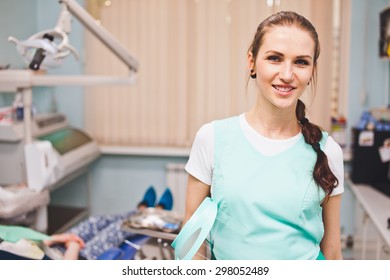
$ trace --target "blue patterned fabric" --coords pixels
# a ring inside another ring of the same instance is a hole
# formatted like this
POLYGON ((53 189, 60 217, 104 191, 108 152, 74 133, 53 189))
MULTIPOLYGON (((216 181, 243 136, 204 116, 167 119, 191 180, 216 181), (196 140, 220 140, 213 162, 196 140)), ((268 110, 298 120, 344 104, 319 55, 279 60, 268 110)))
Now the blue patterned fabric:
POLYGON ((76 234, 84 240, 85 246, 80 252, 80 256, 89 260, 95 260, 106 251, 111 248, 119 246, 125 239, 130 238, 133 234, 126 231, 122 230, 122 223, 127 217, 133 213, 133 212, 114 215, 104 215, 92 216, 67 231, 76 234))

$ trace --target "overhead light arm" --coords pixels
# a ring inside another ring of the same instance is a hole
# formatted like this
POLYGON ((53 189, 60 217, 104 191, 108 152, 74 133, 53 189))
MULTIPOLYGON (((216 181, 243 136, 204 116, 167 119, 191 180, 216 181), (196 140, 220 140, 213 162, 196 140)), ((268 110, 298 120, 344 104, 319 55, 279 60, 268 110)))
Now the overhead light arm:
POLYGON ((99 25, 93 17, 79 4, 74 0, 60 0, 59 2, 67 7, 71 14, 73 15, 106 46, 122 61, 129 67, 131 71, 137 72, 139 65, 138 61, 131 55, 103 26, 99 25))

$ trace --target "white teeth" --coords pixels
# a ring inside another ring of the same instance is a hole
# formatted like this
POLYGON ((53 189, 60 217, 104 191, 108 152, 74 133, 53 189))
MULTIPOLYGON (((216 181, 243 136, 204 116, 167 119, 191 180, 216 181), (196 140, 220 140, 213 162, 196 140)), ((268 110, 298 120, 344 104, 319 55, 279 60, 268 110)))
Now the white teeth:
POLYGON ((278 91, 287 92, 293 89, 292 87, 286 87, 274 86, 278 91))

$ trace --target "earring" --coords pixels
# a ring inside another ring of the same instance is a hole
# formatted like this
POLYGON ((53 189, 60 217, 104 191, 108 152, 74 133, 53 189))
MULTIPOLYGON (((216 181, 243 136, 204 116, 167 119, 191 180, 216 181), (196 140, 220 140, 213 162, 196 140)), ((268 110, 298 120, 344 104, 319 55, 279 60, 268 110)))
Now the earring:
POLYGON ((256 79, 257 75, 254 69, 251 69, 250 73, 251 72, 250 76, 252 79, 256 79))

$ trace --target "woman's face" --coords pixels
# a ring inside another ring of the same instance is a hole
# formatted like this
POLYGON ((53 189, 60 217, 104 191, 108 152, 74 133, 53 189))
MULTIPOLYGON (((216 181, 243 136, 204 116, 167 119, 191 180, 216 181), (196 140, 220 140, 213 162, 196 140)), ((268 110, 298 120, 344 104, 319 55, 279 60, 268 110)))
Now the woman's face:
POLYGON ((264 36, 262 45, 259 51, 255 62, 253 56, 249 53, 248 60, 250 69, 254 69, 257 75, 256 82, 259 89, 258 97, 262 105, 268 104, 279 109, 290 108, 295 108, 297 101, 305 90, 313 75, 314 61, 314 41, 307 32, 292 26, 291 27, 282 26, 270 28, 264 36))

